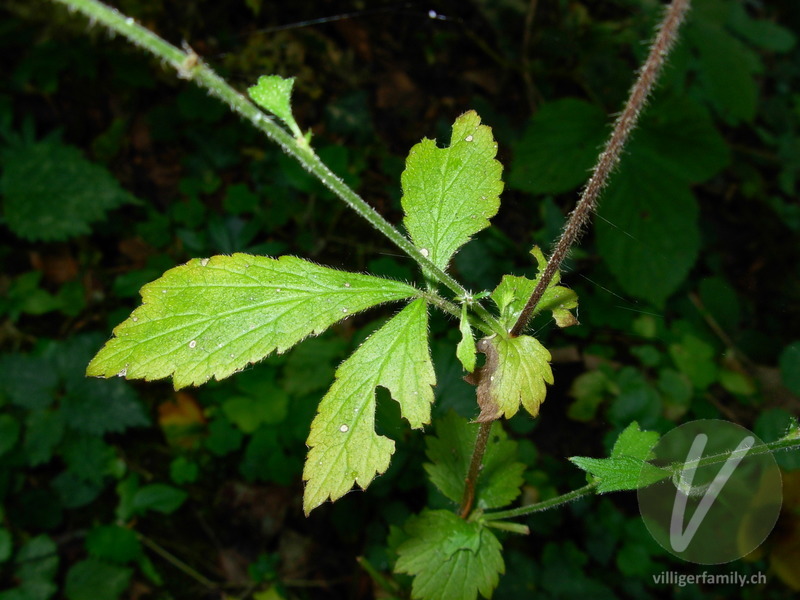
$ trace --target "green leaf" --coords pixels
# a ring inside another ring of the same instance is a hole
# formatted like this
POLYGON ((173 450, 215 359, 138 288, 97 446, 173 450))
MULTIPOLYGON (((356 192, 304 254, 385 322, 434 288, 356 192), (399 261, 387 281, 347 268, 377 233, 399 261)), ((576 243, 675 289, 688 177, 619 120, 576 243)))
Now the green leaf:
POLYGON ((476 347, 474 337, 468 319, 468 308, 465 302, 462 306, 459 328, 462 337, 457 345, 456 354, 458 359, 466 371, 470 373, 474 371, 476 364, 476 347))
POLYGON ((11 415, 4 414, 0 416, 0 456, 4 455, 15 446, 19 437, 21 428, 19 422, 11 415))
POLYGON ((597 210, 600 217, 595 224, 598 250, 623 289, 629 294, 661 306, 665 300, 684 280, 695 262, 700 248, 699 211, 696 200, 685 184, 661 176, 660 172, 643 161, 626 161, 620 172, 611 182, 597 210))
POLYGON ((702 390, 707 388, 718 379, 718 368, 714 360, 715 351, 711 345, 699 338, 690 334, 684 334, 679 343, 670 344, 669 353, 673 361, 680 371, 685 374, 696 388, 702 390))
POLYGON ((60 241, 90 232, 90 225, 105 218, 109 211, 134 200, 106 169, 85 159, 78 149, 50 140, 16 148, 4 156, 3 171, 0 181, 0 192, 4 197, 4 212, 8 227, 18 236, 29 240, 60 241))
POLYGON ((71 386, 67 395, 61 402, 61 412, 67 425, 75 430, 98 436, 108 433, 119 433, 131 427, 149 425, 149 420, 134 391, 122 381, 103 381, 82 379, 71 386))
POLYGON ((294 78, 284 78, 277 75, 259 76, 257 84, 248 88, 248 94, 257 105, 278 117, 288 125, 296 138, 302 138, 302 134, 293 116, 291 108, 291 95, 294 82, 294 78))
POLYGON ((439 268, 445 269, 454 253, 476 233, 489 226, 489 219, 496 214, 500 203, 499 195, 504 187, 501 178, 502 165, 495 159, 497 147, 489 127, 481 124, 480 117, 472 110, 457 118, 453 126, 450 147, 438 148, 434 140, 425 139, 411 149, 401 178, 403 190, 402 206, 405 212, 404 224, 417 248, 439 268))
POLYGON ((486 355, 486 363, 466 378, 469 382, 477 385, 478 402, 481 409, 477 422, 490 421, 501 417, 510 418, 519 410, 520 403, 534 417, 538 415, 539 407, 546 397, 546 383, 553 384, 553 376, 549 363, 551 356, 545 347, 533 337, 524 335, 513 338, 502 338, 495 336, 484 338, 478 342, 477 349, 486 355))
MULTIPOLYGON (((426 454, 431 463, 426 463, 424 467, 431 481, 448 498, 458 504, 461 500, 479 425, 468 421, 451 411, 436 423, 436 436, 426 435, 426 454)), ((517 443, 508 439, 500 424, 493 423, 475 492, 475 507, 481 509, 499 508, 510 504, 519 494, 524 481, 522 474, 526 468, 523 463, 517 462, 517 443)))
POLYGON ((620 172, 617 177, 624 177, 633 170, 649 167, 647 174, 658 180, 668 178, 689 183, 700 183, 714 176, 730 162, 730 151, 725 140, 715 126, 709 111, 695 101, 685 97, 666 97, 656 100, 643 117, 641 127, 636 131, 623 159, 623 164, 630 165, 626 173, 620 172))
POLYGON ((759 88, 754 75, 763 69, 758 55, 716 23, 699 22, 689 23, 685 33, 687 39, 696 49, 699 60, 699 79, 705 95, 720 115, 732 124, 742 121, 751 122, 754 118, 757 112, 759 88))
POLYGON ((0 527, 0 564, 6 561, 11 557, 13 546, 13 539, 11 533, 8 529, 0 527))
POLYGON ((644 431, 640 430, 638 424, 634 420, 626 429, 621 432, 616 441, 612 450, 612 457, 628 456, 642 460, 648 460, 652 449, 656 444, 660 437, 659 433, 655 431, 644 431))
POLYGON ((412 598, 428 600, 475 600, 479 593, 485 598, 490 598, 499 581, 499 575, 505 572, 500 543, 493 533, 479 523, 469 522, 448 511, 441 510, 433 511, 425 509, 420 515, 412 517, 405 526, 405 532, 410 537, 399 546, 395 572, 413 575, 412 598))
POLYGON ((591 168, 597 160, 598 153, 607 134, 608 118, 603 109, 582 100, 568 98, 544 104, 531 119, 522 137, 514 149, 514 155, 509 178, 509 186, 535 194, 560 193, 571 190, 586 182, 591 168))
MULTIPOLYGON (((500 314, 500 321, 506 330, 511 330, 526 305, 538 282, 547 262, 540 248, 534 247, 530 253, 537 259, 538 271, 536 278, 532 280, 522 276, 504 275, 501 282, 491 294, 492 299, 498 307, 500 314)), ((571 289, 557 285, 560 281, 560 271, 557 270, 539 302, 534 309, 532 315, 548 310, 552 312, 554 319, 559 327, 566 327, 576 324, 577 320, 570 311, 576 308, 578 303, 577 294, 571 289)))
POLYGON ((582 457, 570 457, 570 461, 599 480, 597 493, 639 489, 668 477, 671 474, 647 462, 653 448, 660 438, 659 433, 652 431, 642 431, 634 420, 619 436, 612 450, 611 458, 601 459, 582 457))
POLYGON ((262 359, 274 351, 282 353, 309 335, 317 335, 341 319, 381 303, 408 298, 419 293, 413 287, 396 281, 326 268, 298 258, 286 256, 279 258, 235 254, 194 260, 168 271, 159 279, 142 288, 142 305, 114 330, 115 335, 88 365, 87 374, 93 376, 155 379, 173 376, 175 389, 201 384, 213 377, 222 379, 262 359))
POLYGON ((375 387, 385 387, 400 405, 401 413, 415 429, 430 421, 430 406, 433 401, 432 387, 436 382, 428 345, 427 308, 422 299, 412 302, 365 341, 336 371, 336 380, 320 403, 317 415, 313 421, 307 443, 309 450, 303 474, 306 485, 304 496, 304 509, 307 514, 329 497, 333 502, 349 491, 355 482, 364 490, 377 475, 388 469, 395 442, 375 432, 375 387))
POLYGON ((116 525, 105 525, 96 527, 87 534, 86 541, 86 547, 89 554, 95 558, 116 563, 124 564, 138 559, 142 554, 141 545, 133 530, 116 525))
POLYGON ((137 490, 133 496, 132 503, 132 509, 135 514, 142 514, 148 510, 151 510, 165 514, 170 514, 179 508, 187 498, 188 494, 184 491, 165 484, 152 484, 141 487, 137 490))
POLYGON ((78 562, 72 566, 66 576, 65 589, 65 595, 68 600, 117 600, 128 587, 133 573, 131 569, 105 563, 93 558, 78 562))
POLYGON ((800 341, 797 341, 785 347, 781 353, 779 360, 779 365, 783 384, 795 394, 800 395, 800 341))

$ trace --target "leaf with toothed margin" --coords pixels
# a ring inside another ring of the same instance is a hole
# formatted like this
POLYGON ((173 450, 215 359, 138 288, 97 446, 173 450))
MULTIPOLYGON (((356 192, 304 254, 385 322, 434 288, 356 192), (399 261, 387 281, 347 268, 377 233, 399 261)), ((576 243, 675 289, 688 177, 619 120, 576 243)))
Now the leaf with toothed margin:
MULTIPOLYGON (((538 283, 540 277, 546 266, 547 262, 540 248, 535 246, 530 252, 537 261, 538 271, 536 278, 531 279, 521 276, 505 275, 491 295, 500 312, 500 321, 506 330, 510 330, 523 310, 538 283)), ((560 271, 557 270, 544 293, 534 309, 532 316, 549 309, 552 313, 554 319, 559 327, 567 327, 579 323, 570 310, 577 308, 578 303, 577 294, 572 290, 566 287, 557 285, 560 281, 560 271)))
POLYGON ((497 147, 490 128, 482 124, 477 112, 470 111, 457 118, 453 126, 450 147, 438 148, 434 140, 424 139, 410 150, 401 180, 403 191, 402 206, 405 212, 404 224, 417 248, 439 268, 445 269, 454 253, 474 235, 489 225, 489 219, 496 214, 500 204, 499 195, 503 189, 501 177, 502 166, 495 158, 497 147))
POLYGON ((304 509, 307 514, 329 498, 334 501, 348 492, 356 482, 364 490, 378 474, 382 474, 387 469, 394 450, 394 441, 375 432, 376 386, 385 387, 400 405, 401 413, 415 429, 430 421, 430 406, 434 399, 432 387, 436 382, 428 346, 427 307, 423 299, 412 302, 367 339, 337 370, 335 381, 321 402, 307 442, 309 449, 303 475, 306 485, 304 495, 304 509))
POLYGON ((411 596, 416 600, 475 600, 479 594, 485 598, 490 598, 499 581, 499 575, 505 572, 501 545, 493 533, 483 524, 463 519, 450 511, 424 509, 422 513, 411 517, 405 525, 405 534, 409 537, 397 548, 398 558, 395 568, 396 572, 409 574, 414 577, 411 596))
POLYGON ((393 280, 331 269, 291 256, 275 258, 240 254, 191 260, 168 271, 160 278, 142 287, 142 305, 125 321, 114 329, 114 335, 90 362, 86 375, 104 377, 121 376, 151 380, 173 376, 175 389, 201 384, 213 377, 223 379, 274 352, 282 353, 310 335, 316 335, 347 316, 385 302, 405 299, 419 294, 414 287, 393 280))
POLYGON ((539 407, 546 397, 546 383, 552 384, 554 380, 549 363, 551 356, 547 349, 537 340, 530 336, 523 336, 503 338, 496 335, 479 340, 476 349, 486 355, 486 360, 484 365, 464 379, 477 386, 477 396, 481 412, 476 422, 492 421, 501 417, 510 418, 519 410, 520 403, 534 417, 538 415, 539 407))
POLYGON ((291 95, 294 82, 294 78, 284 78, 277 75, 259 76, 257 84, 248 88, 248 95, 257 105, 278 117, 287 124, 297 138, 303 136, 293 116, 291 108, 291 95))

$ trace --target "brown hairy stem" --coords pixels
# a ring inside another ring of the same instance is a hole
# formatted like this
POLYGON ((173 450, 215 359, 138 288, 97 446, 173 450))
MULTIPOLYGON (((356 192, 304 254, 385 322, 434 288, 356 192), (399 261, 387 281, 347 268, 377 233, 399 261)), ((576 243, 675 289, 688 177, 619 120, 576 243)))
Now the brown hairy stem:
POLYGON ((460 506, 459 515, 463 518, 467 518, 471 512, 474 501, 475 489, 480 472, 484 455, 490 434, 493 422, 489 421, 480 423, 471 461, 465 482, 465 487, 460 506))
MULTIPOLYGON (((533 311, 571 247, 578 239, 596 206, 598 197, 606 185, 610 174, 618 163, 623 149, 631 133, 665 63, 669 52, 676 41, 679 27, 689 9, 690 0, 672 0, 658 26, 656 35, 647 58, 631 90, 625 106, 615 122, 612 133, 597 161, 596 165, 576 207, 573 211, 539 280, 526 305, 509 333, 513 337, 519 336, 528 323, 533 311)), ((481 422, 465 484, 465 488, 459 511, 461 517, 466 518, 472 509, 477 481, 493 421, 481 422)))
POLYGON ((625 106, 615 122, 612 133, 599 157, 590 179, 568 221, 529 300, 509 333, 513 337, 520 335, 530 320, 532 313, 573 244, 578 240, 596 206, 599 195, 606 186, 609 176, 619 161, 623 149, 655 84, 669 53, 677 38, 678 29, 690 6, 690 0, 673 0, 668 7, 662 20, 658 26, 656 36, 651 46, 649 54, 630 93, 625 106))

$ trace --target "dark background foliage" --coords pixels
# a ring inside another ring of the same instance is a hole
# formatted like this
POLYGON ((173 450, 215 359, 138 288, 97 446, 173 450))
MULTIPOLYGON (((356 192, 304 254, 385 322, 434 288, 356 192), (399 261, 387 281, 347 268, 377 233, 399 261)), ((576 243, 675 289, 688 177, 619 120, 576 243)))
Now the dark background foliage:
MULTIPOLYGON (((391 572, 388 532, 424 505, 449 506, 424 479, 424 435, 405 428, 392 402, 379 402, 378 427, 399 442, 391 469, 370 487, 302 517, 300 476, 309 423, 338 363, 372 330, 376 312, 346 320, 326 334, 223 382, 175 393, 168 383, 85 380, 82 374, 90 357, 137 303, 140 286, 191 257, 234 252, 299 255, 331 266, 415 279, 414 265, 225 107, 126 43, 45 1, 0 2, 0 191, 3 203, 0 252, 0 592, 1 600, 153 598, 370 598, 381 592, 368 571, 391 572)), ((568 455, 601 456, 630 420, 663 432, 687 419, 724 417, 772 441, 800 411, 800 206, 797 202, 800 51, 792 32, 800 31, 800 7, 792 1, 697 0, 694 14, 590 231, 570 259, 563 280, 579 292, 581 325, 561 332, 537 321, 533 329, 553 350, 556 381, 537 421, 519 414, 507 425, 527 466, 524 503, 582 486, 585 476, 565 460, 568 455)), ((508 184, 494 226, 457 254, 451 271, 474 290, 493 289, 503 273, 532 274, 531 245, 550 246, 561 225, 640 64, 661 4, 652 0, 526 2, 522 0, 410 3, 120 0, 114 5, 175 44, 184 41, 241 90, 268 72, 295 77, 294 110, 301 127, 312 129, 319 154, 391 222, 401 222, 399 175, 408 149, 426 135, 446 144, 453 118, 473 107, 495 131, 508 184)), ((736 564, 707 568, 711 572, 768 573, 766 586, 655 586, 652 575, 668 569, 694 574, 704 569, 675 561, 654 543, 641 524, 632 493, 591 499, 528 519, 532 535, 505 539, 506 573, 497 598, 792 597, 800 588, 800 461, 796 453, 777 457, 784 471, 785 507, 777 528, 761 549, 736 564)), ((454 357, 455 324, 437 316, 431 323, 438 380, 436 413, 475 417, 474 395, 454 357)))

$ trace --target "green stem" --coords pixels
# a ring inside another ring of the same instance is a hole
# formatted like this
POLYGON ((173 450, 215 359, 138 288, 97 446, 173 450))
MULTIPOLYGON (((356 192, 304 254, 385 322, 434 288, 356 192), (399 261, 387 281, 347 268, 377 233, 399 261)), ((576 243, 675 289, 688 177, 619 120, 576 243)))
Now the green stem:
MULTIPOLYGON (((308 146, 303 138, 296 139, 257 107, 245 96, 234 89, 207 65, 203 63, 191 49, 182 50, 172 45, 122 13, 96 0, 52 0, 85 14, 93 22, 100 23, 161 59, 177 71, 180 78, 192 80, 211 94, 225 102, 235 112, 246 119, 280 146, 282 150, 295 159, 324 185, 375 228, 389 239, 439 282, 457 295, 463 295, 467 292, 461 284, 422 254, 409 239, 394 227, 380 214, 330 170, 308 146)), ((483 307, 476 304, 473 309, 494 333, 502 333, 503 329, 498 320, 483 307)))
MULTIPOLYGON (((706 456, 699 460, 671 465, 669 469, 674 475, 687 468, 692 469, 725 462, 731 457, 740 455, 743 457, 760 455, 766 453, 800 448, 800 439, 794 434, 775 441, 757 446, 738 452, 730 452, 706 456)), ((557 507, 587 495, 594 492, 599 482, 595 481, 583 487, 553 498, 534 504, 510 510, 486 513, 481 516, 484 521, 490 521, 524 516, 557 507)))
POLYGON ((723 463, 732 458, 743 458, 779 451, 796 449, 800 448, 800 438, 794 437, 786 437, 775 441, 755 446, 749 449, 727 452, 706 456, 700 459, 683 463, 675 463, 667 468, 675 475, 686 469, 692 470, 715 464, 723 463))
POLYGON ((483 521, 488 521, 512 518, 531 514, 543 511, 563 505, 587 495, 594 493, 598 483, 593 482, 583 487, 550 499, 537 503, 515 509, 497 512, 485 513, 482 517, 483 521))
POLYGON ((147 547, 152 551, 171 564, 179 570, 205 587, 214 590, 218 589, 219 586, 207 578, 165 549, 154 541, 143 534, 137 532, 137 538, 147 547))

